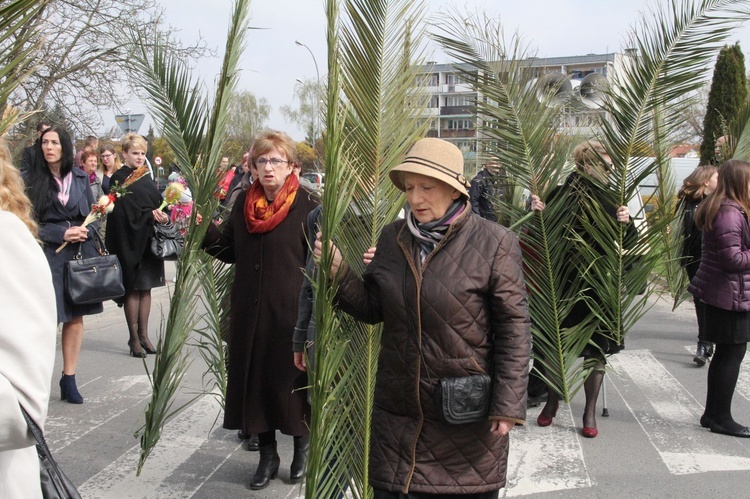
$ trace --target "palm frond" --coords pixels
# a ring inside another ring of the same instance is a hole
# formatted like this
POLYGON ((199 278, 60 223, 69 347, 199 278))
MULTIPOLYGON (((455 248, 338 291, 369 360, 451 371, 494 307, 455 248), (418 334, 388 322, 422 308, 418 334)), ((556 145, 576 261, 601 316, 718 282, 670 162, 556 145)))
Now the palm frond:
POLYGON ((208 224, 195 225, 196 211, 209 221, 218 201, 212 196, 218 179, 214 164, 218 164, 226 122, 226 109, 235 81, 236 67, 241 51, 249 14, 249 0, 237 0, 233 8, 224 62, 211 109, 199 83, 193 83, 191 72, 161 39, 145 44, 146 37, 136 31, 132 32, 134 74, 149 97, 149 107, 162 128, 162 135, 172 149, 192 191, 195 206, 191 226, 185 238, 185 248, 178 263, 178 279, 172 299, 165 332, 160 340, 153 371, 153 393, 146 410, 144 427, 140 430, 141 452, 138 468, 139 474, 152 449, 158 442, 162 428, 176 411, 170 411, 173 399, 179 388, 187 367, 188 352, 186 346, 190 335, 201 320, 212 330, 203 330, 202 337, 209 340, 202 343, 200 352, 215 380, 209 387, 218 386, 223 392, 226 382, 226 376, 220 326, 221 322, 218 292, 225 270, 216 273, 209 257, 201 248, 208 224), (207 305, 205 315, 201 316, 198 299, 200 289, 207 305))
POLYGON ((30 115, 10 108, 8 104, 8 99, 18 86, 35 68, 36 54, 41 42, 38 38, 37 25, 30 22, 33 18, 39 15, 48 4, 49 0, 36 1, 32 0, 16 0, 0 7, 0 46, 7 48, 4 52, 3 63, 0 67, 0 135, 4 135, 14 125, 30 115))
MULTIPOLYGON (((386 173, 398 163, 415 140, 424 136, 427 126, 418 122, 426 102, 413 88, 415 67, 422 63, 420 18, 424 10, 422 3, 408 0, 351 0, 340 2, 332 0, 327 2, 328 30, 328 73, 326 126, 326 189, 323 196, 322 231, 327 241, 335 241, 350 266, 360 274, 363 270, 361 256, 365 249, 375 244, 382 228, 394 219, 403 202, 401 195, 391 184, 386 173)), ((315 313, 317 326, 315 371, 312 375, 312 439, 309 458, 306 491, 307 497, 330 497, 347 482, 355 497, 370 497, 367 473, 370 416, 379 348, 380 328, 356 323, 350 318, 337 315, 333 307, 336 281, 329 285, 330 253, 325 242, 316 283, 315 313)))
POLYGON ((551 388, 568 401, 580 386, 585 374, 584 367, 576 360, 593 334, 593 324, 585 323, 572 328, 563 327, 563 322, 579 298, 577 291, 568 284, 577 266, 570 263, 575 243, 568 230, 574 222, 568 199, 551 199, 542 212, 529 215, 520 193, 535 194, 546 200, 568 170, 566 165, 571 139, 556 136, 564 118, 565 107, 550 105, 549 96, 540 86, 528 66, 529 51, 518 34, 507 42, 500 22, 478 14, 464 14, 454 10, 437 25, 435 37, 458 63, 455 70, 477 91, 476 116, 481 122, 477 128, 485 159, 494 159, 507 169, 510 195, 500 203, 501 219, 518 231, 524 250, 525 274, 529 291, 529 303, 534 339, 535 361, 544 367, 544 377, 551 388))
MULTIPOLYGON (((616 206, 626 205, 645 178, 659 171, 665 160, 658 155, 645 161, 636 160, 645 145, 660 152, 668 142, 669 133, 683 118, 684 96, 697 89, 701 84, 703 71, 731 30, 750 15, 750 9, 746 2, 725 0, 692 1, 674 2, 654 7, 633 30, 629 42, 638 51, 636 56, 628 58, 610 80, 611 86, 605 97, 603 107, 609 117, 601 122, 600 138, 614 163, 614 170, 608 186, 616 206)), ((647 294, 637 295, 636 290, 642 289, 660 256, 659 248, 651 247, 662 241, 671 217, 653 217, 636 243, 618 255, 612 253, 613 263, 599 258, 591 265, 598 267, 594 273, 600 277, 612 272, 610 280, 599 281, 598 292, 606 304, 601 317, 605 327, 618 342, 645 311, 647 294)), ((615 247, 626 248, 625 228, 621 226, 617 234, 606 234, 600 230, 597 237, 601 240, 614 235, 615 247)), ((593 221, 591 227, 594 232, 607 225, 601 219, 593 221)))

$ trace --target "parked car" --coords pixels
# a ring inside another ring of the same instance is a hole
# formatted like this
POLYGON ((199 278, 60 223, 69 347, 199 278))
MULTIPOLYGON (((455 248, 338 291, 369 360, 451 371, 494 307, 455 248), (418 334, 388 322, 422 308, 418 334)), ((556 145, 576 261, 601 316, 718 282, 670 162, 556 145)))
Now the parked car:
POLYGON ((315 190, 322 191, 324 184, 325 173, 315 172, 310 172, 302 174, 301 178, 307 181, 314 186, 315 190))

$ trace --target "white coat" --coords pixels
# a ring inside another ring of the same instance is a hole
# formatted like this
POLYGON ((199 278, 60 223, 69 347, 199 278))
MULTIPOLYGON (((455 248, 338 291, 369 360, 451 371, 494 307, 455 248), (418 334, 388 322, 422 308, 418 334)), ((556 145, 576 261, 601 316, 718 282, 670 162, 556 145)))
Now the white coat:
POLYGON ((14 214, 0 210, 0 300, 0 499, 41 498, 39 467, 34 438, 28 430, 20 408, 19 402, 42 429, 47 413, 55 351, 57 320, 55 297, 50 268, 40 246, 23 223, 14 214))

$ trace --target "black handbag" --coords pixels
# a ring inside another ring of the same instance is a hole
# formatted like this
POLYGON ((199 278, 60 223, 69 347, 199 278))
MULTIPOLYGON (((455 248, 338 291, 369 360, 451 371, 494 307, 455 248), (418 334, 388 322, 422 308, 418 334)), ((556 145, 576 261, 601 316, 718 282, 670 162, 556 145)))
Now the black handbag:
POLYGON ((77 305, 94 304, 121 297, 125 294, 122 275, 122 269, 118 257, 107 252, 99 234, 95 232, 99 245, 99 256, 83 258, 81 254, 81 244, 79 244, 78 252, 71 260, 66 262, 64 272, 64 287, 66 295, 71 302, 77 305))
POLYGON ((184 248, 184 239, 179 229, 173 224, 161 224, 155 223, 152 237, 149 246, 151 254, 160 259, 165 260, 178 260, 184 248))
POLYGON ((40 473, 40 481, 43 499, 81 499, 81 497, 72 481, 68 478, 53 458, 45 440, 43 433, 39 427, 28 414, 25 409, 21 405, 21 410, 25 420, 36 441, 36 448, 39 459, 40 473))
POLYGON ((480 374, 463 377, 441 378, 438 382, 434 396, 438 417, 443 423, 454 425, 471 423, 486 420, 489 410, 491 394, 491 379, 488 375, 480 374))

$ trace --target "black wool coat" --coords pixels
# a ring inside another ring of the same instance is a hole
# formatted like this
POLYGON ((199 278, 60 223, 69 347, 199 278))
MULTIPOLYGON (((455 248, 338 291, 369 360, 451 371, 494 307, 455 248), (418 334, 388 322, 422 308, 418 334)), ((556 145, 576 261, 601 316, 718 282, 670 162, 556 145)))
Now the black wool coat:
POLYGON ((292 340, 297 314, 298 301, 303 279, 303 272, 309 248, 304 228, 308 213, 318 205, 311 193, 299 187, 296 198, 286 218, 270 232, 251 235, 246 226, 244 211, 247 192, 240 192, 228 220, 222 226, 221 231, 213 224, 209 227, 203 245, 207 252, 224 262, 235 264, 235 278, 231 293, 230 330, 228 344, 228 380, 223 428, 242 430, 246 433, 253 434, 276 430, 288 435, 300 436, 309 434, 310 409, 304 388, 308 383, 306 374, 294 366, 292 340))
MULTIPOLYGON (((126 293, 131 291, 137 275, 145 258, 154 259, 147 253, 149 244, 153 233, 154 217, 152 211, 160 206, 162 198, 149 174, 144 176, 127 187, 127 194, 117 200, 113 210, 108 216, 107 220, 106 243, 108 250, 112 253, 117 255, 122 267, 123 281, 126 293)), ((124 166, 113 174, 110 181, 112 186, 117 182, 122 185, 134 168, 124 166)))

